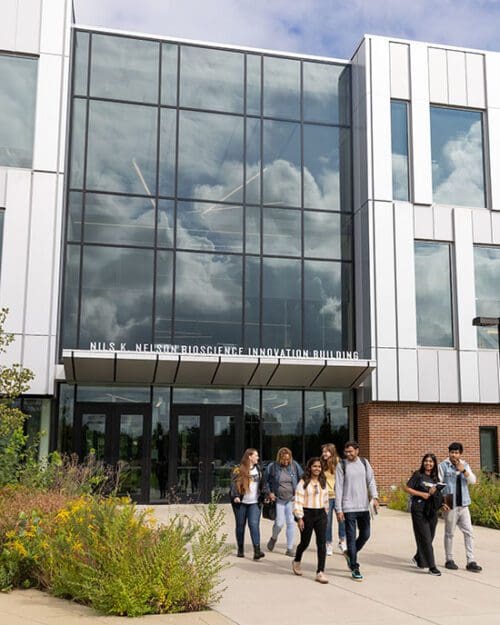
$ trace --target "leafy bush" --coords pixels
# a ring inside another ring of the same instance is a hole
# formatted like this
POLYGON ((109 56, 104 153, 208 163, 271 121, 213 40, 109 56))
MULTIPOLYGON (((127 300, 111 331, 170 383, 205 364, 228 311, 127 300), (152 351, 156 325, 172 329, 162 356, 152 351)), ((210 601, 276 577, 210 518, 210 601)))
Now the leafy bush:
POLYGON ((226 544, 227 535, 219 535, 225 515, 214 503, 203 511, 199 522, 194 522, 185 517, 175 517, 167 525, 157 526, 149 511, 140 511, 127 500, 115 498, 100 499, 90 496, 83 496, 68 502, 56 512, 52 511, 42 516, 37 513, 22 515, 15 529, 7 532, 0 558, 0 582, 3 589, 19 586, 24 587, 35 584, 57 596, 71 598, 107 614, 135 616, 145 614, 171 613, 203 609, 220 599, 220 576, 229 548, 226 544))
POLYGON ((408 494, 404 490, 402 485, 398 486, 392 485, 387 496, 387 505, 390 509, 408 512, 408 494))

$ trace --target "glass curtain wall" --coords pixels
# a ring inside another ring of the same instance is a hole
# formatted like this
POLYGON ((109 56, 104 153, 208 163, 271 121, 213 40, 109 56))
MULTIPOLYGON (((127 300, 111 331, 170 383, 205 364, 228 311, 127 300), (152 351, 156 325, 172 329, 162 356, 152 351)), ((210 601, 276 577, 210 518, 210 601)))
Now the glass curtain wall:
POLYGON ((66 239, 62 347, 88 349, 93 342, 114 343, 135 351, 136 343, 327 349, 352 349, 351 289, 350 68, 342 65, 75 30, 66 239))

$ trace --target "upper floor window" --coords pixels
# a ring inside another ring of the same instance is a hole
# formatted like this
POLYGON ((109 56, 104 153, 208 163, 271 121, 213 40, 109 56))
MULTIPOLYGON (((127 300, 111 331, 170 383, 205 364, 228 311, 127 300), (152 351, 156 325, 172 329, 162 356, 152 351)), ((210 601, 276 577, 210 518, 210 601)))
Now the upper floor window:
POLYGON ((408 143, 408 103, 404 101, 391 100, 391 134, 392 156, 392 170, 393 200, 409 201, 409 160, 408 156, 409 152, 408 143))
POLYGON ((37 66, 37 59, 31 57, 0 54, 0 166, 7 166, 27 168, 32 168, 35 113, 37 66))
MULTIPOLYGON (((493 317, 500 317, 500 292, 499 288, 500 280, 500 247, 474 246, 475 277, 476 316, 493 317)), ((477 327, 478 345, 479 348, 498 348, 498 333, 497 326, 490 327, 477 327)))
POLYGON ((433 198, 435 203, 447 204, 461 206, 486 207, 484 172, 483 131, 483 120, 482 113, 477 111, 431 106, 430 114, 431 120, 431 135, 433 198))
POLYGON ((415 246, 415 277, 416 299, 417 335, 418 346, 447 347, 453 347, 454 343, 453 330, 452 302, 450 244, 444 243, 416 241, 415 246))

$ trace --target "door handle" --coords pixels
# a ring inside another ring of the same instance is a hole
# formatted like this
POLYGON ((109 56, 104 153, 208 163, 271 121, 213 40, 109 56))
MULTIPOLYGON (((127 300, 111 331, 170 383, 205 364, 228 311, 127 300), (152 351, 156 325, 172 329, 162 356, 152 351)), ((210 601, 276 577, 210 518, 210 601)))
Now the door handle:
POLYGON ((202 471, 202 467, 203 465, 202 461, 199 461, 198 466, 198 470, 201 474, 202 471))

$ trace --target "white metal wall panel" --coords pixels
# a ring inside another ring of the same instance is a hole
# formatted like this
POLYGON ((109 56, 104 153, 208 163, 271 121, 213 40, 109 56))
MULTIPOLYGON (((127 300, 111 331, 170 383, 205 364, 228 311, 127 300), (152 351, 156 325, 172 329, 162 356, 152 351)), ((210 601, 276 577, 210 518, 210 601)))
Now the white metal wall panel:
POLYGON ((465 53, 459 51, 447 50, 448 87, 449 105, 466 106, 467 101, 465 53))
POLYGON ((7 170, 5 169, 0 168, 0 208, 5 208, 6 196, 6 188, 7 174, 7 170))
POLYGON ((395 349, 377 349, 377 401, 398 401, 398 381, 397 352, 395 349))
POLYGON ((467 105, 471 107, 480 108, 485 108, 485 81, 484 58, 484 54, 466 53, 466 69, 467 91, 467 105))
POLYGON ((388 202, 374 202, 374 255, 376 306, 375 315, 377 347, 396 347, 395 282, 393 204, 388 202))
POLYGON ((17 333, 22 333, 23 329, 26 277, 26 265, 28 253, 28 242, 30 207, 31 181, 31 171, 11 169, 8 173, 7 179, 6 208, 4 227, 4 236, 2 256, 2 274, 0 284, 0 294, 1 306, 7 306, 10 311, 6 324, 6 331, 17 333))
POLYGON ((57 334, 58 330, 59 285, 60 278, 61 260, 62 249, 59 243, 62 239, 63 202, 64 188, 64 176, 60 173, 57 177, 56 194, 56 204, 54 224, 54 231, 53 235, 55 244, 54 249, 55 249, 53 261, 52 276, 52 295, 51 306, 50 329, 51 334, 57 334))
POLYGON ((40 29, 41 7, 41 0, 18 0, 18 9, 16 35, 16 50, 34 54, 38 54, 40 46, 40 29))
POLYGON ((416 239, 428 239, 432 240, 434 237, 434 224, 433 207, 430 205, 420 205, 414 204, 414 235, 416 239))
MULTIPOLYGON (((489 164, 492 175, 489 176, 490 182, 491 209, 495 211, 500 211, 500 176, 496 173, 500 171, 500 108, 489 108, 487 115, 487 125, 489 153, 489 164)), ((500 83, 500 73, 497 81, 500 83)))
POLYGON ((17 16, 18 0, 9 0, 2 2, 1 7, 0 32, 0 50, 15 50, 15 40, 17 21, 17 16))
POLYGON ((499 377, 499 361, 498 352, 496 351, 478 351, 479 394, 481 403, 498 403, 500 400, 499 377))
POLYGON ((500 245, 500 213, 494 212, 491 213, 492 227, 492 243, 495 244, 500 245))
POLYGON ((413 201, 418 204, 432 204, 431 145, 428 74, 427 57, 427 45, 415 42, 410 45, 411 91, 412 100, 411 107, 411 133, 413 148, 413 158, 411 159, 413 188, 413 201))
POLYGON ((453 241, 453 209, 451 206, 441 205, 433 205, 434 235, 435 240, 449 241, 453 241))
POLYGON ((409 58, 409 46, 405 44, 390 42, 390 68, 391 98, 410 100, 409 58))
POLYGON ((398 349, 398 366, 399 388, 399 401, 418 401, 419 397, 418 384, 418 377, 417 354, 416 349, 398 349))
POLYGON ((479 389, 478 370, 477 351, 459 351, 460 375, 460 402, 479 402, 479 389))
MULTIPOLYGON (((23 358, 22 365, 31 369, 35 375, 35 377, 31 384, 30 390, 30 394, 47 394, 49 371, 48 365, 49 361, 49 336, 25 335, 23 349, 23 358)), ((49 372, 52 374, 52 367, 49 372)))
POLYGON ((500 52, 485 52, 485 59, 486 89, 486 103, 488 108, 500 108, 500 82, 499 78, 500 74, 500 52))
POLYGON ((456 333, 456 346, 462 350, 475 350, 477 346, 476 330, 472 325, 472 320, 475 315, 475 284, 471 209, 455 208, 454 213, 455 247, 456 285, 456 311, 458 327, 458 333, 456 333))
POLYGON ((52 295, 53 262, 55 250, 59 242, 54 240, 54 226, 56 203, 56 174, 42 173, 35 172, 33 176, 33 195, 31 216, 26 305, 25 322, 25 333, 30 334, 48 334, 50 330, 50 303, 52 295))
POLYGON ((418 371, 419 402, 439 402, 439 384, 438 361, 437 350, 431 349, 417 349, 418 371))
POLYGON ((40 52, 43 53, 59 55, 63 53, 63 47, 65 36, 64 31, 66 16, 66 2, 63 0, 42 0, 42 17, 40 43, 40 52))
POLYGON ((38 76, 37 107, 36 113, 35 132, 34 169, 57 171, 58 159, 59 135, 59 122, 61 95, 62 57, 48 54, 42 54, 39 61, 38 76))
POLYGON ((416 348, 416 321, 415 288, 414 247, 413 206, 407 203, 394 203, 394 212, 395 249, 396 293, 397 343, 399 348, 416 348))
POLYGON ((448 83, 447 62, 446 49, 430 48, 428 50, 429 74, 429 92, 430 102, 448 104, 448 83))
POLYGON ((456 350, 438 350, 438 357, 439 385, 439 402, 452 402, 454 403, 459 401, 458 363, 456 350))
POLYGON ((491 211, 484 209, 479 209, 475 210, 472 210, 473 232, 473 243, 485 243, 487 244, 492 242, 491 211))

